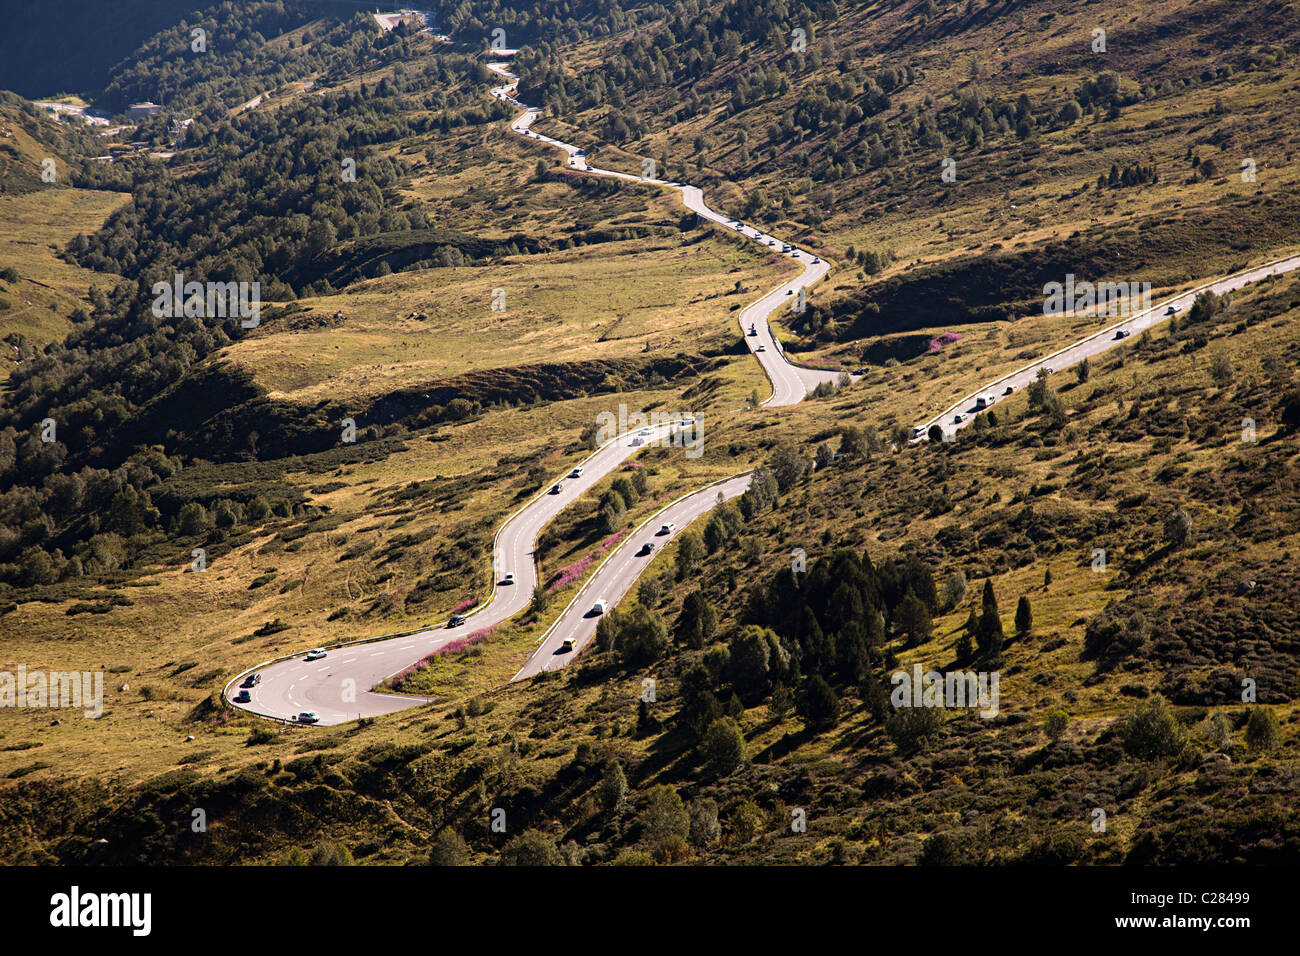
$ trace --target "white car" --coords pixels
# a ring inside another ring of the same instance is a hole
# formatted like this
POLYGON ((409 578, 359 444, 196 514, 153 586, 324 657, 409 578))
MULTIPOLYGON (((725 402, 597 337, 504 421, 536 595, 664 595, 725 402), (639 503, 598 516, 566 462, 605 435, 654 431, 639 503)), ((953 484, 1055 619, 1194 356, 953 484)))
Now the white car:
POLYGON ((968 417, 963 413, 959 413, 954 416, 953 423, 958 424, 962 423, 968 417))
POLYGON ((672 533, 677 527, 675 523, 669 522, 662 525, 658 533, 660 535, 667 535, 672 533))
POLYGON ((766 352, 765 345, 759 343, 754 351, 758 352, 766 352))
POLYGON ((580 465, 572 469, 569 476, 571 478, 579 478, 583 473, 583 469, 580 465))
POLYGON ((501 582, 502 585, 515 585, 515 577, 513 572, 507 572, 504 576, 501 582))
POLYGON ((327 656, 327 652, 323 649, 318 648, 310 651, 305 655, 305 660, 309 661, 313 661, 325 658, 327 656))
POLYGON ((306 711, 299 714, 297 718, 299 723, 309 724, 313 724, 319 721, 319 715, 313 711, 306 711))
POLYGON ((684 426, 691 425, 695 424, 696 420, 694 416, 684 416, 680 421, 680 425, 684 426))
POLYGON ((652 430, 648 427, 643 427, 638 431, 638 435, 644 436, 648 436, 652 434, 652 430))
POLYGON ((1180 310, 1179 306, 1171 304, 1168 307, 1165 314, 1168 315, 1172 315, 1177 314, 1180 310))

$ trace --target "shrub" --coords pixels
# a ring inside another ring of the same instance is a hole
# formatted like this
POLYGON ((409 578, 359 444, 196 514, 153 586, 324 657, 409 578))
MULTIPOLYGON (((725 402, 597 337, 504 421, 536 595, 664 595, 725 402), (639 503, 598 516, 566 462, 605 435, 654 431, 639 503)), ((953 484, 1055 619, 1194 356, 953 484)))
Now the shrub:
POLYGON ((910 753, 927 748, 931 744, 942 734, 945 721, 945 714, 943 708, 933 707, 899 707, 885 719, 885 729, 887 734, 902 753, 910 753))
POLYGON ((464 839, 454 830, 448 827, 441 830, 435 838, 434 844, 430 851, 429 864, 435 866, 462 866, 467 864, 469 859, 469 849, 464 839))
POLYGON ((728 717, 714 721, 707 730, 700 748, 709 770, 713 775, 719 778, 729 776, 743 765, 748 758, 745 740, 740 728, 734 719, 728 717))
POLYGON ((1181 753, 1186 743, 1185 735, 1169 708, 1164 698, 1157 695, 1138 704, 1133 712, 1121 725, 1120 734, 1125 752, 1140 759, 1153 759, 1176 756, 1181 753))
POLYGON ((828 729, 838 723, 840 704, 838 696, 821 675, 815 675, 806 681, 798 702, 797 713, 808 725, 811 729, 818 730, 828 729))
POLYGON ((1274 750, 1278 745, 1280 734, 1279 718, 1271 707, 1256 705, 1251 707, 1245 730, 1245 742, 1252 751, 1267 752, 1274 750))

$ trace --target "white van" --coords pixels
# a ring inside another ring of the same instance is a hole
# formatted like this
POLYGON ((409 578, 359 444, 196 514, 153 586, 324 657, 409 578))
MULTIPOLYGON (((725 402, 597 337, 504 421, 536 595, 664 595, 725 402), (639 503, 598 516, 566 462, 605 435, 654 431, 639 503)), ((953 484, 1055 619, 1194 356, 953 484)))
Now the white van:
POLYGON ((996 402, 996 396, 991 393, 987 395, 982 395, 977 398, 975 405, 976 410, 982 410, 987 408, 996 402))

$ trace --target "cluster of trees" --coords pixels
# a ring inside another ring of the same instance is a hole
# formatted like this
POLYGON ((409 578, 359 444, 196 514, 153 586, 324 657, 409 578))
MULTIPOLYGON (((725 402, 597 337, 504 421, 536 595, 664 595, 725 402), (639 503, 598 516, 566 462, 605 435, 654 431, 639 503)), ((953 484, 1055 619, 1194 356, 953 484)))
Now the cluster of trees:
POLYGON ((244 498, 224 496, 211 485, 193 486, 182 479, 182 460, 155 447, 134 453, 120 466, 110 469, 84 466, 78 470, 59 470, 66 453, 60 444, 42 442, 37 436, 7 427, 0 431, 0 560, 0 581, 22 588, 48 585, 60 580, 101 574, 132 566, 137 554, 162 535, 183 540, 178 547, 223 540, 241 526, 258 526, 274 516, 289 517, 300 509, 292 495, 270 498, 259 488, 251 488, 244 498))
POLYGON ((1099 190, 1106 188, 1122 188, 1158 182, 1158 175, 1154 164, 1144 166, 1139 163, 1125 165, 1122 170, 1113 163, 1108 174, 1098 175, 1097 186, 1099 190))
POLYGON ((601 527, 604 533, 611 534, 621 529, 624 525, 624 513, 638 503, 648 489, 648 480, 642 470, 634 469, 627 475, 620 475, 613 480, 608 488, 601 494, 597 508, 601 527))
MULTIPOLYGON (((283 83, 325 68, 329 64, 323 50, 314 50, 309 43, 287 45, 273 57, 266 56, 265 37, 275 37, 311 22, 320 12, 304 2, 276 2, 228 3, 213 7, 192 21, 188 17, 152 35, 118 66, 99 100, 105 106, 120 112, 133 102, 149 100, 170 106, 192 105, 210 100, 236 104, 283 83), (203 52, 192 49, 195 29, 203 30, 203 52)), ((328 40, 342 43, 344 32, 357 32, 355 23, 336 23, 328 40)))
MULTIPOLYGON (((429 228, 429 221, 420 204, 399 201, 395 188, 409 170, 403 160, 374 153, 369 148, 435 129, 504 118, 509 108, 495 102, 483 104, 479 84, 486 81, 482 65, 467 57, 436 57, 430 70, 418 74, 398 66, 394 77, 327 96, 306 98, 272 111, 260 109, 226 120, 223 100, 206 99, 211 116, 196 120, 187 133, 185 145, 198 161, 193 175, 179 179, 157 164, 134 167, 133 202, 115 214, 95 236, 76 236, 68 252, 82 266, 157 281, 182 271, 201 281, 261 281, 263 298, 278 299, 333 291, 325 274, 333 263, 325 255, 342 241, 429 228), (421 106, 430 112, 413 120, 408 113, 421 106), (456 93, 457 85, 474 89, 456 93)), ((444 246, 439 258, 451 262, 459 253, 444 246)), ((349 34, 347 52, 358 36, 371 37, 369 32, 349 34)), ((348 62, 365 62, 367 47, 348 62)))

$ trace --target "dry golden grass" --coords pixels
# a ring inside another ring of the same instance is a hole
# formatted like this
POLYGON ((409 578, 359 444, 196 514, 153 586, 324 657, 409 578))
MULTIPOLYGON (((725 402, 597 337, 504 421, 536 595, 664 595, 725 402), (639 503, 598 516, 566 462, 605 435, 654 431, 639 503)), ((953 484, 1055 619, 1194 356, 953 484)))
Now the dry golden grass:
MULTIPOLYGON (((75 308, 88 306, 88 289, 94 284, 106 290, 122 280, 119 275, 80 268, 59 258, 57 252, 79 233, 93 233, 130 198, 125 194, 79 189, 52 188, 22 195, 0 197, 0 265, 15 268, 22 278, 16 284, 0 283, 0 297, 9 302, 11 308, 0 312, 0 339, 12 332, 24 336, 28 343, 38 347, 64 337, 72 327, 67 317, 75 308)), ((13 345, 1 344, 2 368, 11 367, 18 357, 13 345)))

